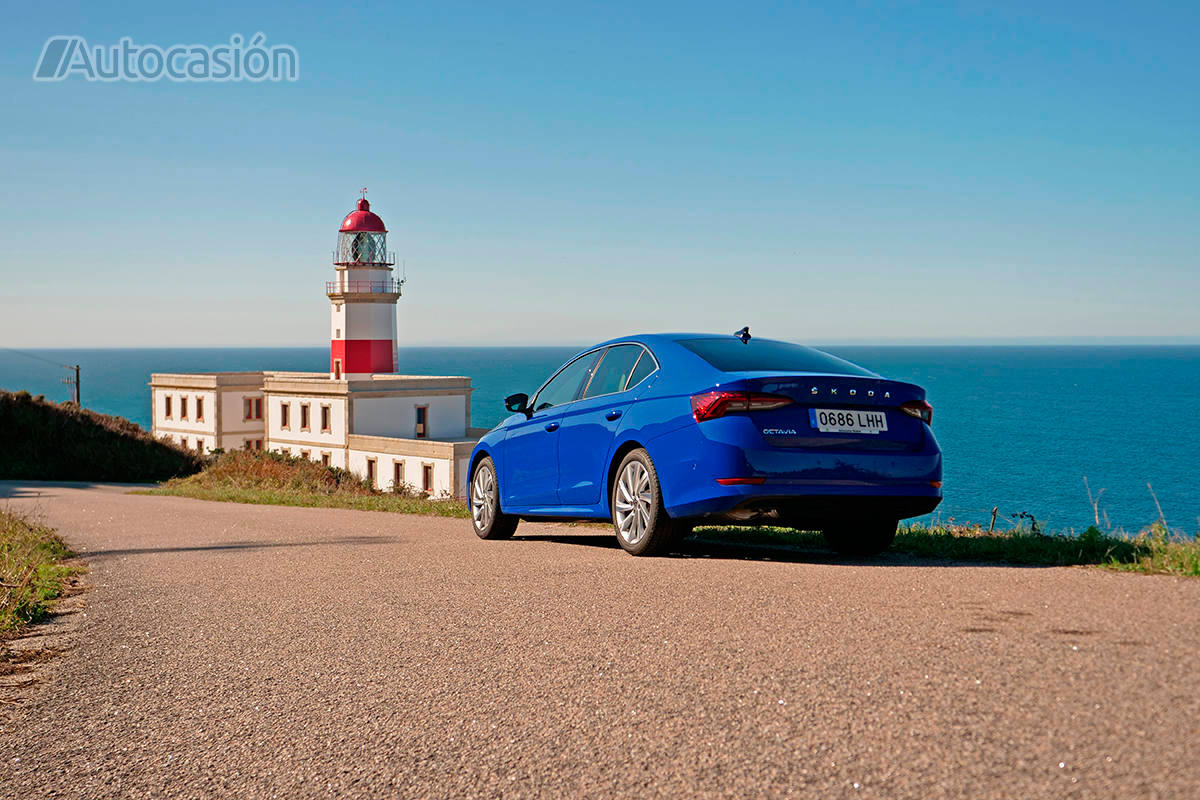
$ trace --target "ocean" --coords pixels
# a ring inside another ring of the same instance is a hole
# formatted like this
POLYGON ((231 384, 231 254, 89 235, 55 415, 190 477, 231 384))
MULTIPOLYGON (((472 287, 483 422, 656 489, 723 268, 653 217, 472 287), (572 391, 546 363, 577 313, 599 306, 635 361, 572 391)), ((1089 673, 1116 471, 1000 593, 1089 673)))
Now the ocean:
MULTIPOLYGON (((1017 514, 1028 513, 1050 529, 1083 529, 1094 521, 1084 484, 1085 475, 1094 493, 1104 489, 1099 508, 1111 527, 1136 532, 1159 517, 1147 483, 1152 486, 1169 525, 1193 533, 1200 531, 1200 495, 1195 484, 1200 467, 1200 346, 837 346, 822 348, 890 377, 924 385, 934 409, 933 427, 945 455, 945 500, 933 518, 988 522, 993 507, 999 507, 998 528, 1012 525, 1017 514)), ((50 362, 80 364, 84 406, 150 426, 148 379, 151 372, 191 372, 265 369, 319 371, 328 369, 328 348, 37 350, 28 352, 50 362)), ((516 391, 531 391, 573 352, 574 348, 461 348, 401 348, 401 373, 467 375, 473 379, 472 422, 488 428, 503 418, 502 398, 516 391)), ((13 351, 0 350, 0 388, 27 391, 58 401, 70 398, 70 387, 60 383, 67 371, 13 351)))

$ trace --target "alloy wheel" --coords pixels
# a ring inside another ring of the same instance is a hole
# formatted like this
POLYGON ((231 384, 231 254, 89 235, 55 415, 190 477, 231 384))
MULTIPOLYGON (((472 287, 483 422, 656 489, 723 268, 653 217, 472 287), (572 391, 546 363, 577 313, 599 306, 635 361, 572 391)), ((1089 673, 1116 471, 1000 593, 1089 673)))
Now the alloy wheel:
POLYGON ((628 463, 619 477, 615 499, 616 525, 618 533, 628 545, 636 545, 646 534, 649 527, 653 505, 653 496, 649 472, 641 462, 635 460, 628 463))
POLYGON ((489 465, 484 464, 477 469, 473 483, 471 509, 476 530, 486 530, 491 523, 495 514, 496 500, 496 484, 493 472, 489 465))

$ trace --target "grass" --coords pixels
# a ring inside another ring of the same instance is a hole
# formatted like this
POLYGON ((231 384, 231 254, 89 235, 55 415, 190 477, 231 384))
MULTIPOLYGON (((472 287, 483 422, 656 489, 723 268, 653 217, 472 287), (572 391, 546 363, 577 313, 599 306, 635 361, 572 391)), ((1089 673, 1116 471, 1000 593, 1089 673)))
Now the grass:
POLYGON ((219 454, 205 469, 191 476, 169 480, 158 487, 136 493, 181 496, 207 500, 272 505, 337 508, 465 518, 470 515, 464 502, 448 499, 435 499, 404 484, 396 492, 372 489, 368 482, 345 470, 323 466, 307 459, 268 451, 239 450, 219 454))
MULTIPOLYGON (((923 557, 975 562, 1051 566, 1088 565, 1124 571, 1200 577, 1200 539, 1169 531, 1160 521, 1136 535, 1104 532, 1094 526, 1078 535, 1072 533, 1046 534, 1025 525, 1008 531, 990 532, 979 525, 903 525, 891 550, 923 557)), ((137 492, 144 494, 173 495, 208 500, 261 504, 340 508, 463 518, 470 517, 464 501, 432 498, 405 486, 395 492, 378 491, 349 471, 326 467, 306 459, 265 451, 237 451, 221 454, 205 469, 190 477, 171 479, 157 488, 137 492)), ((699 529, 699 538, 732 543, 753 543, 780 547, 825 549, 821 534, 776 528, 707 527, 699 529)))
POLYGON ((50 529, 34 523, 19 515, 6 511, 0 511, 0 637, 11 633, 24 625, 40 621, 48 614, 52 601, 63 593, 71 577, 81 569, 61 563, 74 555, 63 541, 50 529))
MULTIPOLYGON (((1122 571, 1200 577, 1200 539, 1170 531, 1159 521, 1136 535, 1104 532, 1093 526, 1077 536, 1071 533, 1045 534, 1023 527, 1007 531, 990 532, 979 525, 902 525, 891 550, 928 558, 1020 565, 1055 566, 1087 565, 1122 571)), ((718 527, 699 529, 700 538, 732 543, 755 543, 776 546, 807 548, 825 547, 820 533, 794 531, 790 529, 718 527)))

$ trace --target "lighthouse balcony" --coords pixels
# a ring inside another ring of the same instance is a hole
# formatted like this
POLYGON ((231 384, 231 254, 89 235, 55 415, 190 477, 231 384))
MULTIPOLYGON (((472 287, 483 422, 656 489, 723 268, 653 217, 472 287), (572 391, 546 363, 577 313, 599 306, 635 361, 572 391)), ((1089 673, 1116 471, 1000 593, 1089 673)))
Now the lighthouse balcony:
POLYGON ((365 294, 376 295, 400 295, 403 281, 394 279, 385 279, 383 280, 343 280, 326 282, 326 292, 327 296, 361 295, 365 294))
POLYGON ((333 266, 344 268, 389 268, 395 265, 396 261, 395 251, 383 251, 364 253, 359 253, 339 251, 333 251, 333 266))

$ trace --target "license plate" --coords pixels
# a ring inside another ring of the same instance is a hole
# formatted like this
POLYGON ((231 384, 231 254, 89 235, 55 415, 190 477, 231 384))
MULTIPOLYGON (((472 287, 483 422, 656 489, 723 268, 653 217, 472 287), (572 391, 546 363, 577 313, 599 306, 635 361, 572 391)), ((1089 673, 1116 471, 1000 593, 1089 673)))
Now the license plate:
POLYGON ((872 411, 837 409, 809 409, 810 424, 820 432, 837 433, 876 434, 887 431, 886 413, 879 411, 872 411))

